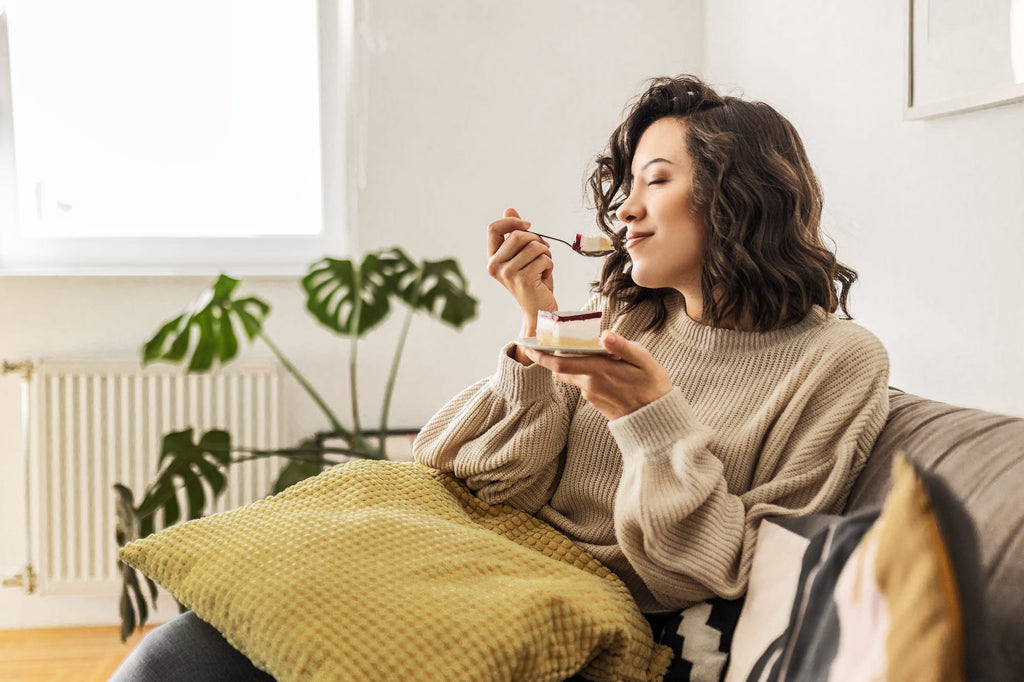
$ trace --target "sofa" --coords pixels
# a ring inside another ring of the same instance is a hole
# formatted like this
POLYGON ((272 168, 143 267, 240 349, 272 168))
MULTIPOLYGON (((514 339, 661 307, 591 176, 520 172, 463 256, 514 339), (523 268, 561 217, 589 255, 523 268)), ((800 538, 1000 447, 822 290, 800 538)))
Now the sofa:
POLYGON ((900 451, 917 465, 941 478, 964 507, 974 526, 980 558, 980 593, 987 620, 988 653, 992 657, 987 668, 991 679, 1024 680, 1024 419, 973 409, 961 408, 890 389, 890 415, 865 468, 855 484, 847 504, 846 514, 853 514, 882 504, 892 486, 890 473, 894 456, 900 451))
POLYGON ((659 626, 655 639, 681 653, 666 678, 694 682, 792 682, 886 680, 1024 680, 1024 419, 945 404, 890 388, 890 415, 840 514, 818 514, 796 518, 767 518, 760 524, 746 596, 741 600, 716 599, 693 606, 659 626))
MULTIPOLYGON (((406 462, 358 462, 337 466, 282 493, 242 508, 172 527, 124 547, 121 559, 160 583, 262 667, 281 679, 308 679, 335 671, 364 670, 356 679, 464 679, 581 679, 556 672, 585 670, 585 679, 652 681, 667 664, 668 648, 653 645, 649 628, 619 581, 565 538, 519 509, 483 504, 456 480, 406 462)), ((947 405, 892 389, 890 417, 850 494, 844 514, 762 521, 742 613, 719 628, 714 605, 694 605, 703 621, 688 620, 689 608, 669 631, 693 641, 659 641, 686 653, 706 645, 709 657, 693 667, 690 680, 868 680, 1024 680, 1024 419, 947 405)))

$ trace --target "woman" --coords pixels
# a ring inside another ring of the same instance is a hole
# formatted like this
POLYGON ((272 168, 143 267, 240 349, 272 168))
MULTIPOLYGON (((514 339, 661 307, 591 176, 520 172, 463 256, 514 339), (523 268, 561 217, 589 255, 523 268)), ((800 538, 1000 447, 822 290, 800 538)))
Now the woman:
MULTIPOLYGON (((759 519, 771 515, 790 516, 840 510, 887 416, 887 357, 879 342, 865 330, 832 314, 845 305, 855 272, 838 263, 819 238, 821 194, 797 134, 786 120, 766 105, 720 96, 696 78, 654 80, 614 134, 591 179, 599 225, 616 243, 590 306, 604 310, 606 357, 555 357, 511 344, 501 352, 497 373, 460 393, 425 425, 413 448, 418 462, 455 474, 484 501, 515 504, 553 525, 617 573, 652 620, 714 596, 736 598, 744 594, 759 519)), ((117 680, 175 679, 202 674, 202 679, 270 679, 191 612, 149 634, 113 678, 117 680)), ((522 336, 534 335, 537 310, 556 310, 549 246, 511 209, 488 227, 489 272, 509 290, 523 311, 522 336)))
MULTIPOLYGON (((645 614, 668 614, 713 597, 739 598, 745 591, 760 519, 840 511, 887 417, 888 357, 876 337, 848 320, 847 296, 857 273, 838 262, 820 239, 821 192, 796 130, 769 105, 720 96, 695 77, 653 80, 613 135, 590 180, 599 226, 615 243, 589 307, 604 310, 602 344, 610 356, 560 357, 512 345, 503 350, 496 374, 463 391, 428 422, 414 445, 417 461, 459 476, 483 501, 508 503, 529 511, 563 532, 621 576, 645 614)), ((512 293, 523 313, 522 336, 534 335, 537 310, 556 310, 549 247, 513 209, 488 227, 489 272, 512 293)))

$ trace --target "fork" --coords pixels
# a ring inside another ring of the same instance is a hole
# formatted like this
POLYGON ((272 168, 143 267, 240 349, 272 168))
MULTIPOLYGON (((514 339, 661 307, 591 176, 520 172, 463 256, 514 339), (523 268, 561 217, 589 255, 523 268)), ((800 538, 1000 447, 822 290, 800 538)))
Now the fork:
POLYGON ((579 235, 577 235, 577 242, 573 243, 563 239, 535 232, 531 233, 543 238, 560 242, 569 246, 574 251, 584 256, 591 257, 602 257, 612 253, 613 249, 597 250, 582 250, 579 245, 580 244, 579 235))

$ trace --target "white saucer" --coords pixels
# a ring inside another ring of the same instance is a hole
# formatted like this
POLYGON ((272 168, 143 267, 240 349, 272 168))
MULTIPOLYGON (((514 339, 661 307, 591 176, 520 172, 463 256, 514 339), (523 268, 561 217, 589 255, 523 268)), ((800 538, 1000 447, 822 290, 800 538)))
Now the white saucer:
POLYGON ((581 355, 608 355, 609 353, 602 347, 583 347, 561 346, 552 346, 540 344, 535 337, 526 337, 515 340, 516 344, 523 347, 533 349, 552 354, 564 356, 581 355))

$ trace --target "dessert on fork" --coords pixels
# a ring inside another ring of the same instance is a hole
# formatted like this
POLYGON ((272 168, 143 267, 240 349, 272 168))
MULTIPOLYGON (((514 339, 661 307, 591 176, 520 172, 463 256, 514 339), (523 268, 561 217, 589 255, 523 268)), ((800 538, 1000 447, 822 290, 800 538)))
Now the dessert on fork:
POLYGON ((586 235, 577 233, 574 241, 572 247, 575 251, 586 254, 604 254, 610 252, 612 248, 612 244, 609 238, 604 235, 586 235))

